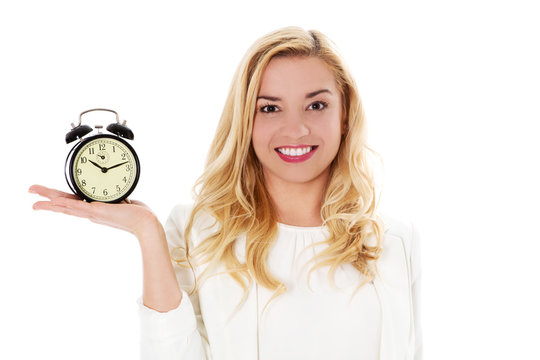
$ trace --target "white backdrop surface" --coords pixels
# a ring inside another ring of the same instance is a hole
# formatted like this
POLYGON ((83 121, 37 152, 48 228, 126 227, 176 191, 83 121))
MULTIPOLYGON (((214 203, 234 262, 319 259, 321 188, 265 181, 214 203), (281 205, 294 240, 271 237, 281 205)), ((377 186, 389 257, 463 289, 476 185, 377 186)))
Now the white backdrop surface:
MULTIPOLYGON (((236 66, 252 41, 270 31, 290 24, 322 31, 336 42, 357 80, 367 115, 370 145, 384 158, 384 168, 380 171, 381 209, 416 224, 422 236, 423 297, 422 311, 426 359, 540 359, 539 263, 540 236, 535 227, 539 222, 539 170, 540 14, 533 1, 274 1, 268 2, 94 1, 3 1, 0 6, 0 117, 2 129, 0 186, 4 195, 0 232, 0 328, 2 336, 0 359, 54 358, 59 359, 125 359, 138 357, 138 323, 135 300, 142 293, 142 271, 138 243, 131 235, 84 220, 51 213, 33 211, 31 205, 39 198, 26 192, 34 182, 68 191, 62 170, 69 147, 63 138, 81 111, 97 107, 113 108, 133 129, 142 169, 140 183, 131 197, 146 202, 164 222, 175 203, 191 201, 190 189, 200 173, 236 66)), ((107 122, 113 118, 94 115, 89 120, 107 122)))

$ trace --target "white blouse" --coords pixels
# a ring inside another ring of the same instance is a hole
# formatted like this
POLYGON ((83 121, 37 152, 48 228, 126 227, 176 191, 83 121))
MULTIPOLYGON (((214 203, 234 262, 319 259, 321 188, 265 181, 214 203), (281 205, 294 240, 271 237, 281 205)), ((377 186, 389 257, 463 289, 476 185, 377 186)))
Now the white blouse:
POLYGON ((278 224, 278 235, 269 255, 268 266, 272 273, 287 286, 287 292, 273 300, 263 314, 262 310, 272 295, 271 291, 261 286, 257 286, 257 300, 259 311, 259 345, 260 359, 376 359, 378 355, 380 316, 380 311, 376 293, 371 283, 367 283, 352 296, 355 289, 362 280, 361 275, 350 263, 337 270, 335 276, 336 290, 332 286, 327 275, 329 267, 324 267, 312 272, 310 281, 311 291, 307 284, 307 274, 313 263, 308 263, 302 271, 302 266, 325 247, 321 245, 307 248, 311 244, 323 241, 329 235, 325 227, 300 227, 278 224))
MULTIPOLYGON (((141 323, 141 359, 215 359, 256 360, 242 353, 241 346, 228 344, 240 344, 244 341, 256 341, 258 360, 293 359, 378 359, 381 332, 381 307, 372 281, 367 283, 354 292, 364 277, 350 264, 342 265, 335 273, 335 289, 328 278, 329 265, 311 272, 310 289, 307 282, 307 274, 314 263, 308 261, 327 245, 308 246, 324 240, 328 235, 327 227, 299 227, 278 223, 278 236, 271 249, 267 265, 272 274, 286 285, 288 291, 275 298, 263 311, 273 292, 255 283, 256 327, 243 331, 229 331, 217 318, 221 316, 210 312, 205 313, 205 303, 220 301, 214 292, 210 297, 203 290, 191 297, 187 294, 186 282, 180 269, 175 269, 184 296, 178 308, 162 314, 143 305, 141 296, 137 301, 141 323)), ((191 207, 178 206, 173 211, 165 227, 170 250, 184 242, 181 235, 191 207)), ((218 287, 230 286, 234 281, 221 280, 218 287)), ((248 317, 241 308, 239 318, 248 317)))

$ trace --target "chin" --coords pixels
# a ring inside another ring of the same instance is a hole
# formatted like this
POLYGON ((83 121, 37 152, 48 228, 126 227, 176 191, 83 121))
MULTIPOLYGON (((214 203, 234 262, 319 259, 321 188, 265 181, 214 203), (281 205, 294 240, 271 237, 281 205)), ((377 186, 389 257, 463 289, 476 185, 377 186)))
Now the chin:
POLYGON ((277 180, 279 179, 280 181, 293 184, 305 184, 319 179, 323 176, 328 175, 328 168, 322 171, 309 171, 297 169, 290 169, 282 170, 276 169, 275 171, 271 171, 264 177, 269 176, 277 180))

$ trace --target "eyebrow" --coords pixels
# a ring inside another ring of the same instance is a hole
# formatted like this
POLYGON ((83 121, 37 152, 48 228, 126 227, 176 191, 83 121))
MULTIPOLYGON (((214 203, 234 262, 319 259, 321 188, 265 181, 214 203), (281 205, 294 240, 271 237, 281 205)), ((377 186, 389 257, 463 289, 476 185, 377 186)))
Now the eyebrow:
MULTIPOLYGON (((332 95, 332 93, 330 90, 326 89, 321 89, 306 94, 306 99, 312 98, 321 93, 328 93, 332 95)), ((281 98, 277 97, 269 96, 265 95, 261 95, 257 97, 257 100, 261 99, 265 99, 271 101, 281 101, 281 98)))

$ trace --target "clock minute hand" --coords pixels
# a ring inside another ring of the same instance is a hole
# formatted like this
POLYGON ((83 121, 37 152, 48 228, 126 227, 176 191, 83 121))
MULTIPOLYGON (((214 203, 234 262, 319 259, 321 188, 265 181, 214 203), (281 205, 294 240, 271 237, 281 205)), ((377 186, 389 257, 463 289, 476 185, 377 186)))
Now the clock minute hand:
POLYGON ((99 168, 100 168, 100 169, 103 173, 107 172, 108 169, 104 167, 102 167, 98 164, 91 160, 88 161, 91 163, 95 166, 99 168))
POLYGON ((112 167, 107 168, 107 171, 114 168, 118 167, 127 163, 129 162, 127 161, 125 162, 111 166, 112 167))

